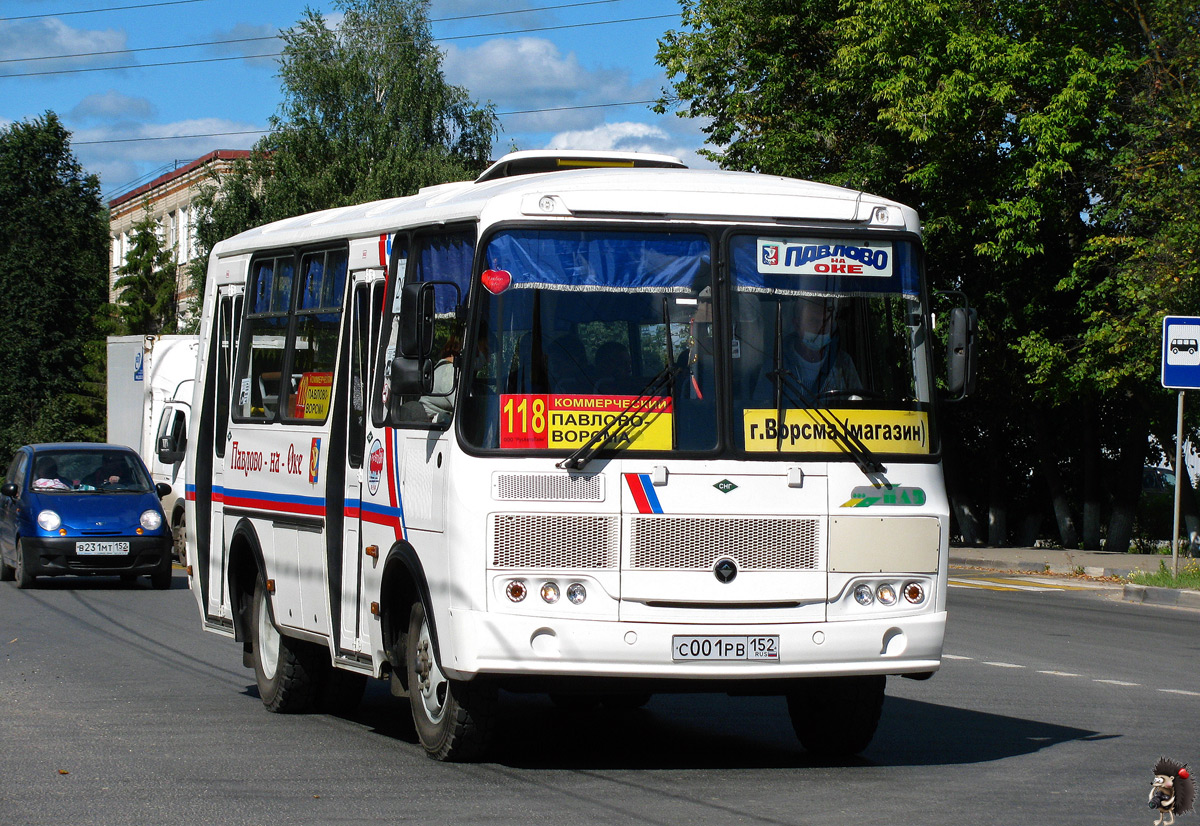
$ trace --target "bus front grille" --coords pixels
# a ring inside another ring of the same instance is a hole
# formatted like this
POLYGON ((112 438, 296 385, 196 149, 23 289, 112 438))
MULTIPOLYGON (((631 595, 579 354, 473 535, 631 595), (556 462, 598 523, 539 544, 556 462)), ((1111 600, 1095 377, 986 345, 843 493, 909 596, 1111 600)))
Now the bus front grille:
POLYGON ((619 561, 620 525, 618 516, 514 514, 492 514, 491 537, 493 567, 502 568, 616 569, 619 561))
POLYGON ((601 502, 605 499, 604 476, 600 474, 586 475, 562 473, 494 473, 493 478, 493 498, 499 501, 576 501, 601 502))
POLYGON ((821 563, 821 520, 817 518, 743 517, 732 518, 654 515, 632 518, 628 562, 629 569, 688 570, 710 570, 718 559, 729 557, 743 570, 819 570, 821 563))

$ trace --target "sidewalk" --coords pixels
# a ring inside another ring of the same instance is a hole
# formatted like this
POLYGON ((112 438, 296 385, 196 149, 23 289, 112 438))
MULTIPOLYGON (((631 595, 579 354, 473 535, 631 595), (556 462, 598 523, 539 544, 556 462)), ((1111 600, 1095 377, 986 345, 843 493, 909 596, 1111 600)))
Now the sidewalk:
MULTIPOLYGON (((1112 577, 1123 578, 1135 571, 1155 572, 1163 562, 1170 568, 1172 561, 1171 556, 1155 555, 1122 554, 1099 551, 1087 551, 1041 548, 984 548, 951 546, 949 553, 949 566, 982 568, 1025 573, 1080 574, 1092 577, 1112 577)), ((1124 601, 1200 609, 1200 591, 1125 584, 1123 591, 1124 601)), ((1180 556, 1180 566, 1191 560, 1180 556)))

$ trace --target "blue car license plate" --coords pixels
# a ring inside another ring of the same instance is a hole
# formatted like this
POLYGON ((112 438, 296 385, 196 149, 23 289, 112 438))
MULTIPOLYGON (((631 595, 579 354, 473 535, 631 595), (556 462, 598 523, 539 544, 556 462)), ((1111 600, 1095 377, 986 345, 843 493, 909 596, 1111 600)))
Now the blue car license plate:
POLYGON ((93 541, 81 541, 76 543, 76 555, 95 555, 99 556, 128 554, 130 550, 129 541, 113 541, 109 542, 93 541))

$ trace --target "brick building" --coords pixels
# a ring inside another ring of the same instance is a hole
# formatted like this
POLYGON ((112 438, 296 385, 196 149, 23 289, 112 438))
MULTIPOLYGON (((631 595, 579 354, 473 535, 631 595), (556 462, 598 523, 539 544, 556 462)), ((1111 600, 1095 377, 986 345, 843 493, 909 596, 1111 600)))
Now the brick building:
POLYGON ((194 203, 203 185, 212 184, 214 174, 218 177, 228 173, 236 160, 247 158, 250 153, 246 150, 216 150, 109 201, 111 245, 110 300, 115 301, 114 283, 131 245, 134 225, 142 219, 145 205, 149 203, 151 213, 159 225, 160 238, 175 251, 176 262, 179 266, 176 292, 177 304, 182 314, 190 294, 186 265, 197 255, 195 231, 196 208, 194 203))

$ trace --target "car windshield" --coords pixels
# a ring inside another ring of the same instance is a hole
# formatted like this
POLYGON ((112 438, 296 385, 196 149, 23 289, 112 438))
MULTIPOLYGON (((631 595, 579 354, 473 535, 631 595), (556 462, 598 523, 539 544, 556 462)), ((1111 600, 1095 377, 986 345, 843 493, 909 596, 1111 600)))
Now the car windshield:
POLYGON ((138 492, 142 493, 151 490, 150 480, 137 458, 131 453, 120 451, 107 452, 92 450, 57 450, 40 452, 36 456, 30 481, 30 489, 42 493, 138 492))

